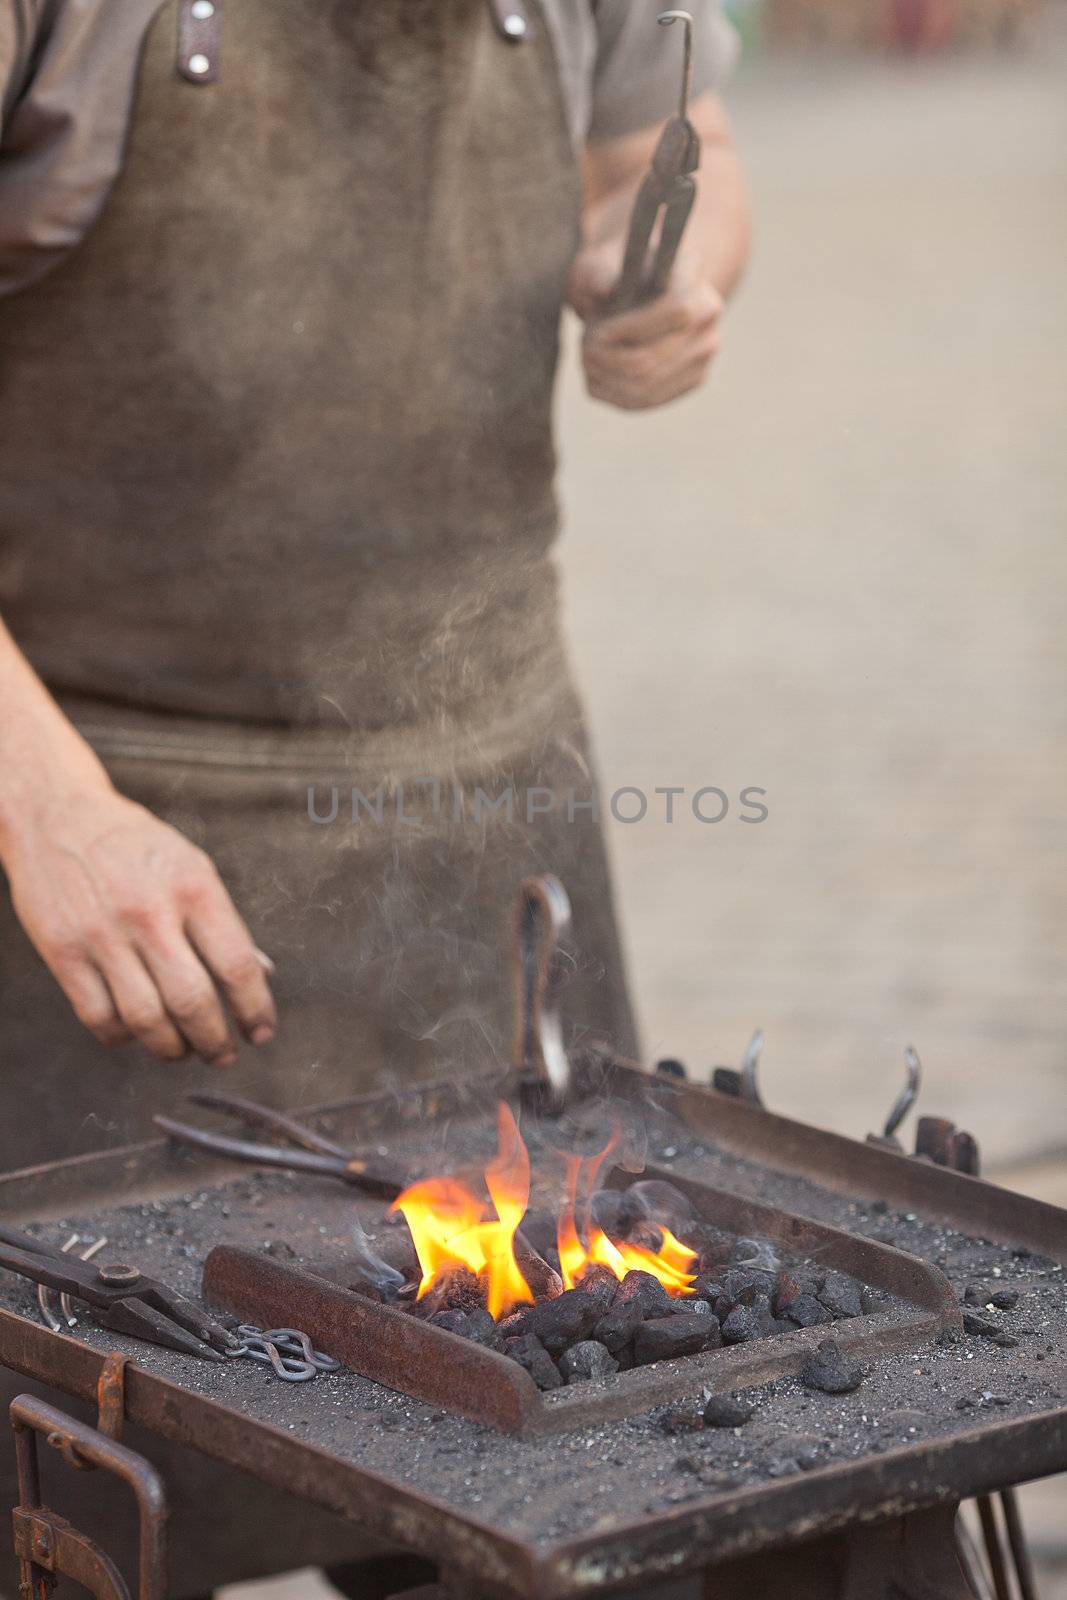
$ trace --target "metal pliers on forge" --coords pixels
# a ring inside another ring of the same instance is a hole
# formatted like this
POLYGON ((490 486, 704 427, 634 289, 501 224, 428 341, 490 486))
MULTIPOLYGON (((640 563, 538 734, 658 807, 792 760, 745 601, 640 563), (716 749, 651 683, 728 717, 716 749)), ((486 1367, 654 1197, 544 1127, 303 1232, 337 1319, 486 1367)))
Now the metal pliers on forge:
POLYGON ((695 198, 697 186, 692 175, 699 166, 701 141, 687 114, 692 72, 693 19, 687 11, 664 11, 657 19, 662 26, 682 21, 685 32, 682 84, 678 111, 665 125, 632 211, 621 274, 610 299, 608 314, 617 314, 661 295, 665 290, 695 198), (651 237, 662 212, 660 233, 650 266, 648 260, 651 237))
POLYGON ((229 1115, 248 1128, 257 1129, 279 1142, 260 1143, 197 1127, 158 1114, 154 1124, 175 1141, 216 1155, 260 1165, 336 1178, 356 1188, 389 1199, 395 1198, 412 1182, 409 1172, 383 1159, 360 1156, 282 1112, 239 1097, 213 1091, 201 1091, 188 1096, 190 1103, 229 1115))
POLYGON ((123 1262, 99 1264, 79 1259, 42 1240, 0 1226, 0 1267, 89 1305, 98 1324, 129 1336, 206 1359, 220 1361, 235 1353, 240 1341, 194 1302, 123 1262))

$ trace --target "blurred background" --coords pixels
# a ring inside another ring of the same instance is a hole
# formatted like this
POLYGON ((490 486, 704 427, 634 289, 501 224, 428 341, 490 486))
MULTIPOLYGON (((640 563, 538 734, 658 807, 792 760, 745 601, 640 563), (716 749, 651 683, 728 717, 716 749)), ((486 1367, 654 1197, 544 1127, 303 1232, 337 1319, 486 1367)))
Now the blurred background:
MULTIPOLYGON (((562 549, 572 643, 599 747, 604 788, 718 785, 733 802, 721 824, 701 825, 681 803, 676 820, 607 825, 646 1057, 679 1055, 695 1074, 738 1061, 754 1028, 766 1030, 761 1082, 773 1108, 859 1137, 879 1126, 902 1081, 902 1047, 913 1042, 926 1068, 921 1105, 972 1130, 995 1179, 1067 1205, 1067 874, 1064 857, 1067 756, 1067 457, 1064 432, 1064 356, 1067 349, 1067 4, 1006 0, 736 0, 746 54, 725 94, 753 187, 757 231, 752 269, 727 317, 723 350, 707 392, 656 415, 624 415, 586 401, 571 349, 560 400, 567 530, 562 549), (766 788, 767 821, 742 824, 735 798, 746 785, 766 788)), ((1057 1479, 1026 1493, 1045 1596, 1067 1595, 1067 1490, 1057 1479)))

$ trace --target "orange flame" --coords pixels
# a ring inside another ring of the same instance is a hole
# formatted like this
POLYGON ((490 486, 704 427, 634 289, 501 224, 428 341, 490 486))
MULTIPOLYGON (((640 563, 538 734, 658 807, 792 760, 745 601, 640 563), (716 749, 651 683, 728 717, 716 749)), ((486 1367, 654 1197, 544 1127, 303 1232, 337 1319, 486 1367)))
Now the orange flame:
POLYGON ((390 1208, 405 1215, 422 1272, 417 1298, 422 1298, 440 1279, 463 1267, 485 1281, 488 1311, 496 1319, 515 1305, 532 1303, 534 1298, 515 1260, 513 1241, 529 1202, 530 1166, 528 1154, 510 1109, 501 1101, 498 1106, 498 1151, 486 1169, 485 1180, 496 1213, 462 1180, 455 1178, 430 1178, 407 1188, 390 1208))
POLYGON ((614 1243, 592 1219, 588 1204, 599 1167, 617 1143, 617 1132, 600 1153, 587 1159, 575 1156, 568 1157, 565 1187, 565 1201, 559 1216, 557 1235, 561 1277, 567 1290, 577 1286, 588 1266, 595 1263, 607 1267, 620 1281, 631 1269, 639 1269, 655 1276, 671 1296, 681 1296, 691 1292, 696 1276, 688 1270, 697 1259, 697 1253, 682 1243, 663 1224, 656 1224, 662 1237, 657 1251, 626 1241, 614 1243), (579 1184, 583 1177, 585 1202, 587 1243, 583 1243, 577 1221, 579 1184))

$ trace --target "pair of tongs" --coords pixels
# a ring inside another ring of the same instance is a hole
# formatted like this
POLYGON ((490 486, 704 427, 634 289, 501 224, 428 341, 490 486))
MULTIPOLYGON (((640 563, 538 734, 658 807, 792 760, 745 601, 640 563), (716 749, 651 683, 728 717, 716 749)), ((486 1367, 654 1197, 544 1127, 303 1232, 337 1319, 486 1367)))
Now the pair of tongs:
POLYGON ((0 1267, 90 1306, 96 1322, 115 1331, 188 1354, 217 1361, 236 1353, 237 1340, 194 1302, 126 1263, 96 1264, 68 1254, 47 1242, 0 1226, 0 1267))
POLYGON ((685 31, 682 83, 678 112, 664 126, 647 174, 638 193, 630 222, 621 275, 609 300, 608 315, 620 314, 664 293, 696 196, 695 172, 700 160, 701 140, 687 114, 692 74, 693 17, 684 10, 664 11, 656 20, 665 27, 681 20, 685 31), (649 261, 651 241, 657 222, 661 223, 657 244, 649 261))
POLYGON ((246 1162, 339 1179, 351 1186, 388 1199, 396 1198, 410 1182, 410 1176, 397 1165, 376 1157, 366 1157, 351 1151, 286 1114, 239 1097, 213 1091, 201 1091, 188 1096, 190 1103, 229 1115, 248 1128, 267 1133, 273 1142, 257 1142, 193 1126, 158 1114, 153 1121, 174 1140, 207 1152, 246 1162))

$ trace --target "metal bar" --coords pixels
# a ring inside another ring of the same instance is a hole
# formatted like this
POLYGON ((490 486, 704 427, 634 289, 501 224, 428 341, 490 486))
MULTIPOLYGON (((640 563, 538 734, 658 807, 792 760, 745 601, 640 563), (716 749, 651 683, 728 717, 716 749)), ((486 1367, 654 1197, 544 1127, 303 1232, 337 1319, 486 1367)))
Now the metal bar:
POLYGON ((1013 1600, 1005 1563, 1003 1549, 995 1516, 992 1498, 987 1495, 977 1497, 977 1506, 993 1585, 997 1600, 1013 1600))
POLYGON ((1022 1523, 1017 1494, 1015 1488, 1005 1488, 1000 1495, 1008 1541, 1012 1556, 1021 1600, 1037 1600, 1037 1590, 1033 1566, 1022 1523))
MULTIPOLYGON (((36 1440, 38 1433, 72 1465, 101 1467, 118 1478, 132 1490, 138 1507, 140 1535, 138 1600, 165 1600, 167 1580, 167 1500, 161 1477, 145 1458, 34 1396, 17 1396, 10 1408, 20 1472, 20 1498, 22 1509, 32 1512, 42 1511, 36 1440)), ((82 1560, 101 1553, 82 1535, 76 1541, 82 1560)), ((65 1543, 59 1523, 52 1517, 53 1526, 58 1530, 57 1547, 61 1555, 65 1543)), ((65 1571, 60 1559, 53 1570, 65 1571)))

